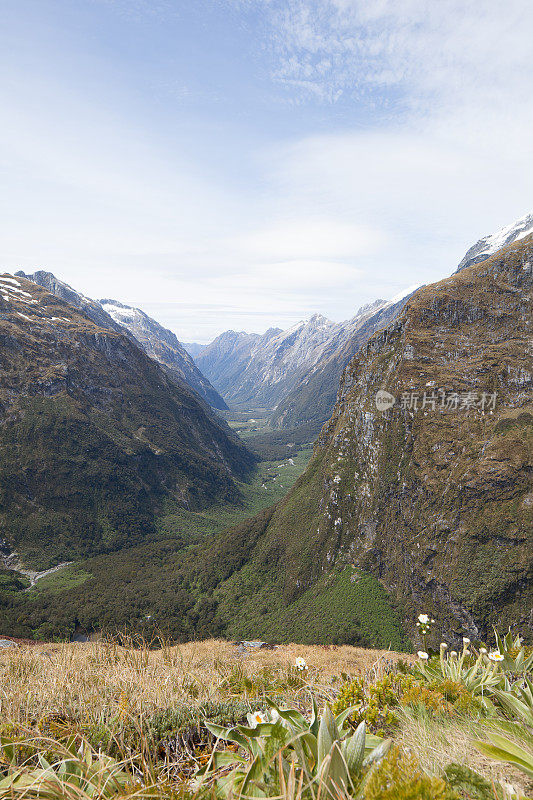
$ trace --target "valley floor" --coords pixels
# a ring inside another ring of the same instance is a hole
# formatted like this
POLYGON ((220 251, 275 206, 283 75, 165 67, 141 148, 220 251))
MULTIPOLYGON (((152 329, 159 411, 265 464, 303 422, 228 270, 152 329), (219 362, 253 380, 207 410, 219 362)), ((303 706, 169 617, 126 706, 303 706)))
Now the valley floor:
MULTIPOLYGON (((238 484, 243 500, 241 505, 218 504, 197 512, 186 511, 182 508, 170 507, 160 516, 157 541, 162 542, 166 540, 177 543, 181 546, 194 543, 237 524, 246 518, 251 517, 281 500, 304 470, 312 453, 312 447, 307 447, 283 459, 260 462, 250 482, 238 484)), ((74 585, 79 585, 91 577, 91 573, 84 569, 84 561, 65 563, 41 573, 35 591, 50 591, 56 594, 74 585)), ((119 553, 108 556, 114 562, 118 557, 122 561, 127 560, 130 550, 126 548, 119 553)), ((146 549, 145 544, 131 550, 146 549)), ((30 577, 30 572, 21 570, 21 573, 30 577)))

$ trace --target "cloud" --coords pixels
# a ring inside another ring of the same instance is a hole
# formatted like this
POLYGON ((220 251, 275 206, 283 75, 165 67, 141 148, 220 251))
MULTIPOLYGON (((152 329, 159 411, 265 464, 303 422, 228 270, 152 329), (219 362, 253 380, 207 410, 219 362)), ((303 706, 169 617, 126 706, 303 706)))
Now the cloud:
POLYGON ((292 94, 296 91, 333 103, 344 95, 362 98, 371 90, 384 87, 396 89, 401 102, 424 113, 431 98, 451 106, 480 91, 486 96, 504 98, 510 91, 517 94, 529 85, 528 71, 523 70, 529 59, 533 9, 528 0, 486 0, 482 3, 472 0, 323 0, 284 0, 284 2, 260 3, 271 27, 272 76, 277 80, 288 85, 292 94))
POLYGON ((244 256, 255 261, 257 258, 269 261, 292 259, 348 259, 359 258, 368 254, 380 247, 382 234, 378 231, 353 223, 344 222, 340 220, 311 216, 300 219, 283 220, 267 228, 263 228, 241 236, 233 242, 236 249, 241 251, 244 256))

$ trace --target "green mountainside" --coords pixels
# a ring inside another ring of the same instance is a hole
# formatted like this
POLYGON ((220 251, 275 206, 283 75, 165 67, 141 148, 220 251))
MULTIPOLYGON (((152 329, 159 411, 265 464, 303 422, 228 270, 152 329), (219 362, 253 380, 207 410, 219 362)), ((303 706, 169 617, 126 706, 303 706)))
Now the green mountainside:
POLYGON ((156 520, 169 500, 179 507, 197 509, 214 502, 240 502, 240 493, 234 480, 247 477, 256 460, 224 422, 216 417, 195 393, 170 381, 164 371, 124 334, 100 327, 84 314, 36 284, 19 277, 0 276, 0 535, 8 548, 19 552, 25 565, 44 568, 58 562, 108 552, 143 541, 156 533, 156 520))
POLYGON ((246 481, 236 481, 240 494, 239 503, 217 502, 199 510, 189 511, 169 499, 156 522, 156 532, 142 543, 81 560, 39 577, 29 592, 23 592, 28 583, 19 573, 6 571, 0 590, 0 633, 40 638, 69 637, 76 631, 132 629, 150 637, 152 630, 162 630, 173 638, 192 639, 209 635, 213 617, 213 604, 201 591, 188 588, 196 557, 218 552, 211 548, 215 536, 224 532, 221 541, 234 535, 230 528, 278 503, 305 468, 312 450, 308 448, 280 461, 263 461, 246 481))
POLYGON ((343 641, 353 641, 368 624, 364 608, 387 607, 385 589, 372 587, 373 604, 358 603, 357 593, 366 574, 375 576, 398 604, 406 624, 422 609, 438 618, 442 632, 450 636, 486 634, 492 622, 501 626, 515 623, 531 635, 533 540, 533 354, 531 346, 533 240, 531 236, 441 282, 416 292, 393 325, 375 334, 345 370, 333 416, 322 431, 312 461, 287 497, 268 515, 253 520, 191 564, 195 577, 188 584, 213 604, 213 626, 232 635, 277 636, 298 636, 299 641, 319 641, 325 629, 336 629, 343 641), (436 409, 410 410, 398 402, 386 412, 376 410, 376 391, 385 389, 400 400, 403 393, 437 393, 436 409), (446 394, 497 393, 496 409, 469 408, 442 410, 439 389, 446 394))

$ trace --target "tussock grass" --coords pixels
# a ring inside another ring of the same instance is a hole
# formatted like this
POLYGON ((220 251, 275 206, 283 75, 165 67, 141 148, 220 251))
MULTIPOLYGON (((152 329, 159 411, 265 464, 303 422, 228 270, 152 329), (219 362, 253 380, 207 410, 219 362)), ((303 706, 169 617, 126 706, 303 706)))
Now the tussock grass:
MULTIPOLYGON (((448 717, 444 715, 435 716, 421 710, 401 713, 401 725, 399 734, 394 739, 404 749, 414 754, 427 772, 440 777, 448 764, 455 763, 470 767, 489 781, 510 783, 525 792, 527 785, 525 775, 509 765, 487 758, 474 745, 475 741, 487 739, 487 734, 493 732, 508 736, 524 747, 524 738, 513 736, 509 729, 501 720, 485 718, 477 719, 465 716, 448 717)), ((522 735, 527 736, 525 729, 522 735)))
MULTIPOLYGON (((22 646, 15 650, 0 651, 0 718, 27 724, 53 713, 96 720, 124 710, 130 715, 144 715, 180 704, 191 705, 228 698, 227 675, 236 668, 256 681, 262 673, 267 694, 269 674, 279 690, 298 656, 303 656, 309 666, 306 682, 317 694, 327 696, 342 672, 354 674, 372 669, 380 670, 386 661, 395 662, 406 655, 346 646, 315 646, 285 645, 276 650, 248 650, 244 656, 230 643, 218 639, 172 646, 165 644, 159 649, 152 650, 143 642, 126 647, 113 642, 92 642, 80 644, 57 644, 22 646)), ((287 686, 287 695, 295 693, 287 686)))
MULTIPOLYGON (((104 769, 127 769, 126 797, 191 798, 191 782, 197 768, 210 760, 214 741, 205 728, 205 719, 226 726, 246 719, 247 711, 267 710, 266 697, 276 698, 281 704, 309 711, 311 691, 320 706, 334 698, 345 676, 365 675, 371 682, 379 679, 400 660, 414 661, 411 655, 346 646, 284 645, 275 650, 248 648, 244 654, 228 641, 212 640, 172 646, 161 640, 154 649, 141 639, 134 641, 123 637, 121 641, 99 641, 80 644, 24 644, 16 649, 0 651, 0 733, 16 743, 17 760, 14 769, 35 770, 43 753, 48 760, 66 758, 62 751, 69 746, 75 761, 80 743, 104 769), (304 658, 309 668, 301 673, 294 666, 297 657, 304 658)), ((477 710, 471 715, 435 713, 416 707, 398 709, 400 724, 392 737, 408 760, 412 755, 425 773, 439 779, 450 762, 470 767, 493 784, 510 783, 527 794, 527 779, 509 765, 485 758, 474 746, 475 740, 484 740, 491 730, 513 736, 505 719, 480 717, 477 710)), ((287 800, 303 797, 302 790, 289 778, 280 791, 287 800)), ((87 791, 65 792, 61 782, 50 794, 50 800, 68 796, 86 800, 87 791)), ((44 796, 37 782, 32 790, 8 797, 29 799, 44 796)), ((515 730, 517 743, 533 745, 533 735, 515 730)), ((99 786, 92 796, 97 800, 105 799, 99 786)))

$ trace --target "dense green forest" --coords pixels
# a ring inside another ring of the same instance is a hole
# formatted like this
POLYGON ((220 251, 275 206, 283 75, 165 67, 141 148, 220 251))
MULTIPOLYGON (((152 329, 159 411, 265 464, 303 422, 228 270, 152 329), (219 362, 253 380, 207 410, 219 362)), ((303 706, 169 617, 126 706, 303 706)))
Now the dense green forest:
POLYGON ((283 564, 265 564, 255 573, 241 571, 278 504, 303 471, 313 450, 308 444, 282 441, 281 432, 271 433, 259 427, 248 436, 248 444, 257 437, 267 452, 285 448, 286 458, 260 462, 252 478, 239 484, 241 503, 220 503, 193 513, 168 502, 149 540, 121 550, 76 561, 56 572, 43 576, 28 591, 28 582, 17 573, 6 569, 0 576, 0 634, 43 639, 67 639, 77 632, 133 630, 149 637, 159 631, 180 641, 217 636, 310 642, 346 642, 403 649, 406 645, 397 613, 379 582, 367 574, 348 570, 333 574, 300 594, 296 601, 287 604, 269 577, 272 568, 283 571, 283 564), (261 603, 245 609, 248 580, 265 585, 261 603))

